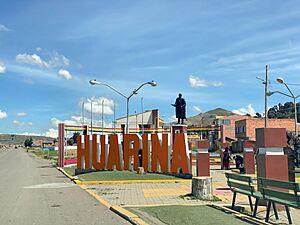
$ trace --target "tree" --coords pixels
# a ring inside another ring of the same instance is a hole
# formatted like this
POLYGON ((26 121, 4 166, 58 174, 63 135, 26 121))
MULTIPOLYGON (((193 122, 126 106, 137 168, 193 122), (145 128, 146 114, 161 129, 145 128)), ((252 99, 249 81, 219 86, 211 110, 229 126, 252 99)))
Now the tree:
POLYGON ((73 138, 73 143, 77 143, 77 137, 81 134, 79 132, 75 132, 74 134, 73 132, 72 140, 73 138))
POLYGON ((32 147, 33 141, 31 137, 30 139, 26 139, 24 143, 24 146, 27 147, 32 147))
POLYGON ((71 138, 70 137, 67 141, 68 146, 69 145, 73 145, 74 143, 73 139, 71 138))

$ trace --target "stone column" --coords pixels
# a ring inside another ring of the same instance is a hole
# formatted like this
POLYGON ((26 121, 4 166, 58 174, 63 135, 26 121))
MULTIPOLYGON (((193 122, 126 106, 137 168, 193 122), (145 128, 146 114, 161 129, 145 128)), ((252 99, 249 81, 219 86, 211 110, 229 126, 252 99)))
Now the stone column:
POLYGON ((261 177, 278 180, 288 181, 288 162, 287 157, 288 156, 284 155, 283 147, 287 146, 286 132, 286 128, 256 128, 256 137, 257 159, 257 177, 261 177))
POLYGON ((198 142, 198 152, 196 156, 197 162, 197 175, 198 177, 203 176, 210 176, 210 156, 208 150, 210 146, 208 140, 203 140, 198 142))

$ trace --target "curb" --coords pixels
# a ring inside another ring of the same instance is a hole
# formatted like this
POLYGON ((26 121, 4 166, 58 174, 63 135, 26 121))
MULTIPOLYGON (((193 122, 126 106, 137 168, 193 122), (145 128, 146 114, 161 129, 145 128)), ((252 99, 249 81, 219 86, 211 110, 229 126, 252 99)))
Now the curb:
POLYGON ((66 172, 65 171, 62 167, 57 167, 55 168, 61 172, 66 176, 72 181, 75 183, 76 183, 76 178, 70 175, 66 172))
POLYGON ((145 222, 138 216, 131 212, 119 206, 113 206, 109 204, 106 200, 102 198, 92 191, 87 189, 86 187, 82 185, 81 188, 93 197, 102 204, 108 208, 113 212, 117 214, 123 218, 124 219, 135 225, 150 225, 145 222))
POLYGON ((143 221, 140 217, 133 213, 119 206, 112 206, 111 205, 110 210, 114 212, 120 216, 133 224, 138 225, 148 225, 147 223, 143 221))
POLYGON ((231 213, 232 214, 236 217, 244 221, 249 222, 253 224, 273 225, 272 224, 274 223, 270 223, 266 222, 263 220, 256 218, 253 217, 245 214, 243 214, 239 212, 226 207, 222 205, 211 204, 207 205, 210 206, 219 210, 221 210, 227 213, 231 213))
POLYGON ((125 180, 107 181, 81 181, 77 179, 74 179, 74 182, 79 185, 88 185, 105 184, 128 184, 145 183, 188 183, 192 181, 191 179, 185 180, 125 180))
MULTIPOLYGON (((131 223, 135 225, 149 225, 141 219, 141 218, 127 210, 119 206, 114 206, 110 205, 107 201, 96 194, 92 191, 87 189, 84 185, 79 185, 80 189, 81 188, 93 197, 99 202, 108 208, 112 211, 131 223)), ((80 183, 78 182, 85 183, 80 181, 79 180, 65 172, 63 168, 59 167, 55 167, 72 181, 76 184, 80 183)))

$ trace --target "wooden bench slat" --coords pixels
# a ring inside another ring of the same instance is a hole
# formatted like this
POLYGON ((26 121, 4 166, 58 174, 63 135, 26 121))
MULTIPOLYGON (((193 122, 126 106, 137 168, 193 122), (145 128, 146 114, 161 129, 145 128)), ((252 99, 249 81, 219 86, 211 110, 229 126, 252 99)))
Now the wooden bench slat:
POLYGON ((264 198, 268 199, 269 198, 273 198, 271 197, 282 199, 283 201, 290 202, 297 202, 298 198, 299 200, 298 196, 293 193, 293 194, 287 192, 283 192, 279 190, 277 190, 266 188, 262 188, 261 192, 262 192, 264 198))
POLYGON ((227 178, 241 181, 252 183, 252 178, 248 176, 242 175, 231 173, 225 173, 225 175, 227 178))
POLYGON ((270 179, 260 178, 259 179, 259 183, 264 187, 270 186, 278 188, 286 189, 291 190, 299 190, 299 184, 298 184, 294 182, 283 181, 270 179))
POLYGON ((228 185, 233 188, 236 188, 241 189, 245 191, 249 191, 247 192, 253 193, 254 191, 254 187, 248 184, 245 184, 232 181, 228 181, 228 185))

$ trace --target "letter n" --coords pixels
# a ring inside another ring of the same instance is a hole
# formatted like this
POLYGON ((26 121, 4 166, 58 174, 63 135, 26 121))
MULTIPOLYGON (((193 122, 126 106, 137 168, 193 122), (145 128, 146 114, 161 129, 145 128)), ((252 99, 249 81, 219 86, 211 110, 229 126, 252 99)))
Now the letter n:
POLYGON ((90 161, 90 135, 79 135, 77 138, 77 168, 79 169, 83 169, 83 165, 84 165, 84 169, 89 169, 91 168, 90 161))
POLYGON ((161 144, 159 140, 157 134, 151 134, 151 142, 152 146, 151 159, 151 171, 154 172, 158 172, 158 164, 160 165, 161 171, 161 172, 168 173, 169 154, 168 147, 168 134, 162 134, 162 140, 161 144))

